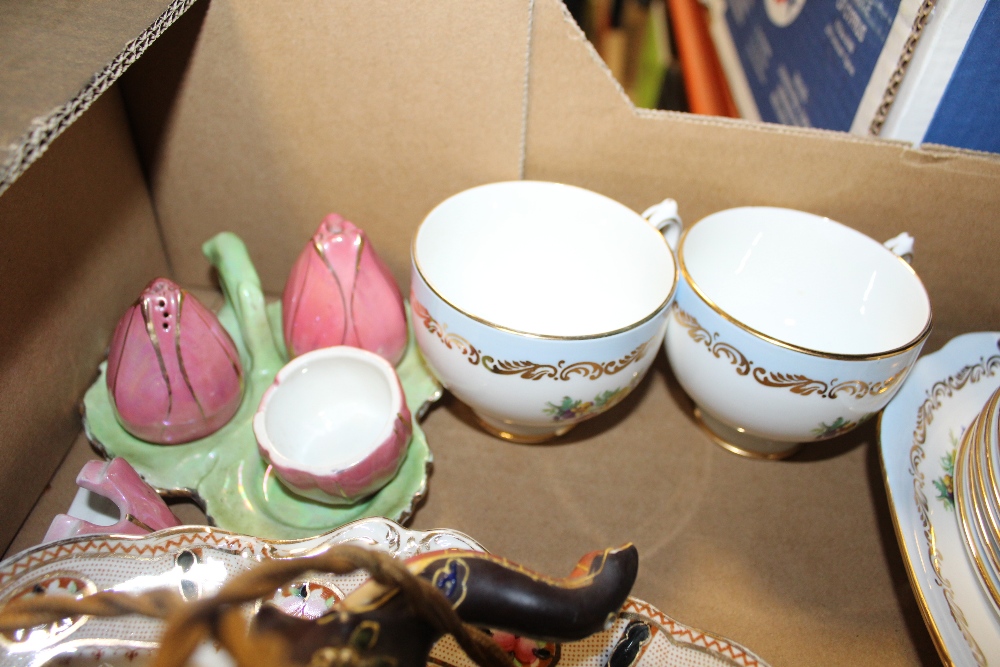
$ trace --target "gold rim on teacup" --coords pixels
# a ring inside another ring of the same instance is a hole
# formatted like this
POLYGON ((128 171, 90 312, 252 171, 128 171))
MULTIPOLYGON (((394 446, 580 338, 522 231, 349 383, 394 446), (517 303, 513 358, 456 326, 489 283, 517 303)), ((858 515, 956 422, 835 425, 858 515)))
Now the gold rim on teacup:
MULTIPOLYGON (((411 261, 421 279, 431 292, 447 305, 463 315, 479 323, 496 330, 541 340, 594 340, 613 336, 636 328, 661 314, 674 298, 679 278, 679 262, 675 253, 663 233, 634 211, 635 215, 643 220, 650 229, 666 247, 674 261, 672 285, 665 299, 651 312, 640 319, 611 331, 575 336, 543 334, 519 330, 504 326, 473 314, 467 310, 460 307, 443 295, 428 278, 421 266, 416 248, 416 242, 425 223, 438 208, 439 204, 424 216, 411 240, 411 261)), ((624 205, 602 194, 564 183, 544 181, 556 185, 585 191, 624 207, 624 205)), ((543 182, 543 181, 511 181, 515 182, 543 182)))
MULTIPOLYGON (((922 344, 929 335, 932 328, 932 310, 928 299, 928 316, 923 328, 917 336, 906 344, 890 350, 872 353, 854 354, 836 353, 813 349, 785 341, 755 329, 735 318, 719 306, 701 289, 688 272, 684 259, 685 240, 690 232, 709 216, 706 216, 683 231, 678 243, 677 254, 677 266, 680 274, 698 298, 716 313, 727 321, 757 338, 780 347, 812 356, 836 360, 876 360, 895 356, 908 351, 922 344)), ((919 281, 919 277, 907 261, 886 248, 885 251, 891 254, 919 281)), ((837 222, 827 218, 822 218, 831 222, 837 222)))

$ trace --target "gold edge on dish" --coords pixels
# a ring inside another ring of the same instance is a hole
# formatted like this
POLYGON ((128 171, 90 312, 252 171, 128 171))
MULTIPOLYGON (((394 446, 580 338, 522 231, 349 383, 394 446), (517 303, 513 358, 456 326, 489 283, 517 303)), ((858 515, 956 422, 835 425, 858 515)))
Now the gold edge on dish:
MULTIPOLYGON (((917 575, 914 564, 918 559, 909 550, 897 516, 896 503, 889 480, 884 448, 879 447, 879 458, 883 482, 889 501, 890 514, 897 542, 902 553, 905 570, 910 583, 910 587, 918 602, 918 606, 933 643, 943 664, 947 667, 956 667, 956 663, 952 659, 945 644, 942 633, 930 611, 930 605, 923 593, 923 589, 917 575)), ((877 419, 877 430, 881 440, 882 418, 883 413, 880 412, 877 419)))
MULTIPOLYGON (((987 459, 989 448, 987 431, 992 427, 989 414, 996 407, 998 395, 996 391, 988 402, 987 406, 977 419, 977 429, 974 434, 975 440, 974 459, 970 459, 970 469, 972 473, 971 486, 974 504, 979 508, 980 522, 982 526, 985 546, 989 549, 994 566, 994 572, 1000 572, 1000 552, 998 548, 1000 533, 1000 519, 994 504, 990 500, 986 477, 989 463, 987 459)), ((998 598, 998 609, 1000 609, 1000 598, 998 598)))
MULTIPOLYGON (((958 516, 959 532, 963 540, 965 549, 978 575, 979 581, 994 604, 1000 606, 1000 592, 992 582, 989 573, 987 560, 993 561, 988 552, 984 560, 977 541, 975 531, 983 529, 982 518, 973 495, 974 491, 968 487, 971 464, 970 457, 975 453, 972 449, 973 439, 970 434, 974 432, 978 418, 967 430, 961 442, 955 464, 954 487, 955 506, 958 516)), ((982 548, 989 548, 984 543, 982 548)))
MULTIPOLYGON (((994 448, 990 442, 984 441, 986 449, 984 454, 986 465, 980 467, 980 474, 983 496, 988 498, 987 494, 992 494, 993 498, 1000 500, 1000 491, 995 474, 996 468, 1000 463, 996 458, 994 448)), ((998 407, 1000 407, 1000 388, 991 397, 987 410, 988 420, 985 426, 987 430, 985 435, 988 439, 990 431, 995 432, 998 425, 996 420, 998 407)), ((990 509, 994 522, 995 534, 1000 541, 1000 508, 993 504, 990 509)))
POLYGON ((950 582, 944 575, 941 569, 942 555, 937 546, 937 542, 930 517, 930 509, 927 498, 922 489, 925 477, 919 468, 920 464, 926 457, 923 447, 926 436, 926 428, 932 419, 930 410, 940 407, 940 403, 936 404, 929 397, 920 407, 917 426, 914 432, 909 458, 913 477, 913 497, 921 523, 924 527, 923 533, 927 546, 927 555, 933 572, 952 617, 978 665, 983 667, 987 664, 984 654, 972 634, 965 615, 955 598, 955 592, 950 582), (928 416, 927 422, 920 423, 923 416, 928 416))
MULTIPOLYGON (((954 590, 941 571, 941 555, 937 548, 926 496, 922 490, 924 475, 919 466, 926 457, 923 446, 934 411, 942 405, 942 399, 951 397, 970 383, 975 384, 985 377, 993 377, 1000 368, 1000 353, 988 357, 981 355, 976 364, 966 364, 958 371, 941 380, 933 382, 925 392, 925 399, 919 403, 912 438, 907 457, 913 489, 913 500, 923 529, 922 534, 927 545, 927 556, 937 585, 941 587, 944 600, 957 627, 978 665, 986 666, 986 658, 968 627, 965 616, 954 597, 954 590)), ((914 564, 922 559, 913 555, 907 548, 904 536, 899 525, 899 520, 886 466, 884 448, 880 446, 880 457, 884 482, 890 503, 890 511, 910 582, 931 637, 943 662, 948 666, 956 665, 951 657, 941 629, 932 615, 930 603, 924 594, 914 564)), ((883 413, 879 414, 877 427, 880 445, 883 441, 883 413)), ((994 332, 989 332, 999 348, 1000 340, 994 332)), ((933 354, 942 353, 947 346, 933 354)))
POLYGON ((766 661, 742 644, 724 636, 690 626, 678 621, 648 602, 630 595, 619 613, 619 618, 644 618, 656 624, 672 645, 702 652, 721 658, 728 663, 742 667, 752 664, 762 667, 768 667, 766 661), (711 640, 719 644, 719 649, 713 649, 707 640, 711 640), (725 655, 723 645, 734 651, 732 655, 725 655), (742 660, 735 656, 735 648, 742 652, 742 660), (699 638, 706 638, 706 646, 697 643, 699 638), (689 642, 679 638, 684 634, 690 637, 689 642))
MULTIPOLYGON (((724 636, 681 623, 651 604, 630 595, 616 617, 625 620, 640 620, 653 626, 661 632, 664 640, 675 647, 711 656, 715 662, 736 667, 767 667, 768 663, 744 645, 724 636)), ((132 638, 99 636, 59 641, 32 652, 31 664, 48 664, 63 655, 97 649, 95 660, 100 659, 100 651, 112 649, 136 649, 152 651, 158 647, 158 642, 132 638)), ((191 532, 203 537, 215 535, 221 538, 241 538, 258 544, 279 541, 234 534, 230 531, 199 526, 165 529, 152 536, 82 536, 50 544, 38 550, 44 551, 68 542, 90 542, 99 543, 111 541, 140 542, 161 541, 180 533, 191 532)), ((397 538, 418 535, 420 547, 426 547, 432 540, 442 535, 479 547, 479 542, 459 531, 450 529, 435 529, 424 531, 412 531, 395 525, 398 530, 397 538)), ((37 574, 32 568, 45 567, 55 561, 39 561, 25 568, 18 574, 32 576, 37 574)), ((400 545, 391 539, 383 544, 393 556, 400 550, 400 545)), ((91 556, 123 558, 123 553, 105 551, 91 556)), ((219 548, 236 548, 241 545, 223 541, 219 548)), ((619 633, 611 636, 618 644, 622 641, 623 634, 619 633)), ((313 541, 318 538, 307 538, 303 540, 285 540, 281 542, 313 541)), ((4 568, 13 565, 16 558, 5 561, 4 568)), ((674 661, 653 661, 665 667, 674 661)), ((345 526, 367 522, 373 519, 364 519, 345 526)), ((383 519, 373 523, 393 524, 383 519)), ((356 539, 371 539, 365 535, 359 535, 356 539)), ((464 665, 465 661, 457 663, 434 663, 464 665)), ((315 545, 314 549, 330 545, 315 545)), ((88 659, 92 656, 82 655, 88 659)))
MULTIPOLYGON (((0 588, 6 586, 10 580, 30 571, 35 565, 47 565, 72 558, 111 557, 137 557, 128 546, 117 548, 112 547, 87 554, 88 546, 76 546, 88 543, 123 543, 127 545, 143 542, 156 542, 179 535, 192 535, 186 541, 190 543, 200 539, 215 539, 217 548, 233 548, 231 544, 238 544, 240 549, 256 545, 269 552, 268 558, 281 559, 300 556, 327 548, 335 537, 349 532, 360 524, 371 523, 384 525, 401 533, 416 534, 423 538, 443 534, 455 537, 486 551, 478 541, 459 531, 450 529, 411 530, 391 519, 383 517, 368 517, 356 520, 315 536, 293 539, 273 539, 253 536, 213 526, 183 525, 164 529, 144 535, 108 534, 79 535, 30 547, 0 561, 0 588), (314 542, 316 543, 296 550, 294 545, 314 542), (285 556, 275 553, 280 548, 288 552, 285 556), (11 572, 3 572, 10 567, 11 572)), ((151 551, 140 555, 151 558, 170 550, 167 545, 149 544, 142 548, 151 551)))
MULTIPOLYGON (((681 623, 651 604, 629 595, 618 614, 615 620, 638 621, 655 626, 668 644, 679 649, 693 651, 712 657, 712 664, 724 664, 736 667, 769 667, 767 662, 747 647, 726 637, 681 623)), ((92 637, 62 641, 42 648, 34 653, 33 665, 47 665, 66 654, 76 654, 85 658, 89 658, 81 652, 88 650, 93 651, 135 650, 153 653, 159 648, 159 642, 134 639, 92 637)), ((449 661, 435 657, 432 653, 427 664, 442 667, 457 667, 461 665, 475 665, 469 660, 449 661)), ((618 643, 623 639, 624 633, 617 635, 618 643)), ((654 659, 656 665, 664 661, 654 659)), ((97 655, 93 658, 98 661, 101 656, 97 655)), ((463 535, 457 531, 453 532, 457 535, 463 535)), ((133 657, 128 656, 130 663, 133 657)), ((661 666, 668 667, 670 663, 661 666)))

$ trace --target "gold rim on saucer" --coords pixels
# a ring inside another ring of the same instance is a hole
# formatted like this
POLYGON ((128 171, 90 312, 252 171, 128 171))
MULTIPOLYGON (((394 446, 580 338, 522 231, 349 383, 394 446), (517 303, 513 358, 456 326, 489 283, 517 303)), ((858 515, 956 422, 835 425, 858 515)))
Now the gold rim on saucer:
POLYGON ((991 552, 988 545, 980 543, 979 536, 983 534, 982 517, 973 491, 969 486, 969 475, 974 473, 970 470, 970 457, 974 455, 975 445, 975 436, 980 418, 978 415, 963 435, 956 457, 954 480, 954 493, 955 505, 960 531, 968 553, 976 570, 980 582, 993 603, 995 613, 1000 613, 1000 590, 991 575, 990 566, 994 573, 998 572, 996 554, 991 552))
POLYGON ((983 510, 989 531, 986 535, 988 545, 1000 556, 1000 499, 988 481, 994 464, 990 455, 991 447, 988 433, 995 427, 994 418, 996 408, 1000 399, 1000 393, 994 393, 977 420, 977 427, 974 435, 975 459, 972 463, 973 471, 973 492, 983 510))
POLYGON ((1000 452, 994 447, 994 443, 1000 443, 1000 434, 997 429, 1000 428, 1000 423, 997 419, 1000 408, 1000 389, 990 399, 987 424, 985 424, 984 439, 986 466, 985 474, 988 484, 987 489, 991 491, 993 499, 997 499, 997 508, 1000 513, 1000 483, 998 483, 997 472, 1000 468, 1000 452), (993 442, 989 441, 991 432, 993 436, 993 442))

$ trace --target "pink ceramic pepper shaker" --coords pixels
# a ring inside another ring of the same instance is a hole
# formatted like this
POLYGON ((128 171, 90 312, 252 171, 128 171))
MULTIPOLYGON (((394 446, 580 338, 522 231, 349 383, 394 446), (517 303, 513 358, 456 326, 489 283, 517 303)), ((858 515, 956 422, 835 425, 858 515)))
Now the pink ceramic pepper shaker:
POLYGON ((204 437, 219 429, 231 419, 239 407, 243 389, 243 372, 236 346, 215 315, 193 296, 168 279, 158 278, 151 282, 119 321, 110 346, 107 369, 107 385, 118 420, 125 429, 137 438, 159 444, 179 444, 204 437))
POLYGON ((343 345, 358 347, 376 353, 395 366, 401 359, 407 343, 406 317, 401 294, 389 270, 376 253, 364 231, 335 213, 326 217, 300 255, 292 269, 284 290, 282 308, 284 337, 290 358, 319 348, 343 345))

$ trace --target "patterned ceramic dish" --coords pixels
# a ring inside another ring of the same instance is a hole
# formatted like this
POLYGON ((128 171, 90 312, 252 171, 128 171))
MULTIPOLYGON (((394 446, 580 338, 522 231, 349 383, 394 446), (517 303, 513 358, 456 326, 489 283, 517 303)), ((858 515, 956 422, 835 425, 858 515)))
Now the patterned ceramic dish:
POLYGON ((967 553, 974 564, 984 588, 994 605, 994 611, 1000 614, 1000 545, 997 534, 998 516, 995 506, 997 501, 984 480, 991 473, 987 468, 988 462, 986 454, 990 446, 987 434, 996 427, 993 418, 1000 395, 998 390, 990 399, 966 430, 956 456, 954 483, 955 504, 967 553))
MULTIPOLYGON (((266 559, 316 554, 336 544, 352 543, 382 550, 402 559, 431 551, 449 548, 483 551, 482 545, 455 530, 409 531, 385 519, 366 519, 318 537, 289 542, 269 541, 205 527, 179 527, 141 537, 91 536, 66 540, 28 550, 0 563, 0 604, 28 592, 75 593, 109 589, 137 591, 170 586, 191 600, 215 592, 226 580, 266 559)), ((630 597, 610 629, 582 641, 555 646, 515 637, 509 650, 521 658, 515 665, 538 667, 630 667, 768 667, 757 655, 728 640, 680 624, 645 602, 630 597)), ((0 667, 58 665, 62 667, 142 667, 155 649, 162 623, 149 619, 127 617, 115 619, 80 618, 15 636, 0 636, 0 667)), ((347 576, 317 575, 286 585, 272 599, 288 614, 316 618, 360 584, 366 578, 361 573, 347 576)), ((446 638, 433 649, 429 663, 438 667, 474 667, 454 642, 446 638)), ((194 656, 193 664, 203 667, 222 667, 230 663, 225 656, 206 644, 194 656)))
MULTIPOLYGON (((242 242, 235 235, 223 233, 206 243, 203 250, 219 274, 226 300, 218 315, 240 352, 245 371, 246 387, 241 405, 231 421, 211 436, 185 444, 165 447, 138 440, 122 428, 115 418, 103 377, 107 364, 101 364, 99 377, 84 396, 84 425, 88 438, 105 457, 123 456, 161 495, 190 497, 200 504, 215 525, 233 531, 278 539, 297 539, 322 533, 361 518, 379 515, 401 521, 409 517, 426 492, 427 474, 432 458, 426 438, 415 418, 412 423, 412 438, 397 474, 381 491, 353 505, 338 507, 306 500, 286 489, 260 457, 251 422, 262 396, 287 358, 281 336, 281 302, 266 306, 258 277, 242 242)), ((410 413, 419 419, 441 395, 441 388, 425 369, 411 336, 401 362, 396 367, 410 413)))
POLYGON ((976 473, 972 459, 977 452, 970 439, 970 432, 975 430, 975 425, 968 427, 957 451, 954 469, 954 501, 959 523, 959 527, 966 553, 974 567, 984 591, 994 606, 994 612, 997 612, 997 597, 1000 592, 1000 581, 997 576, 995 553, 987 540, 985 518, 980 500, 976 495, 972 481, 976 473))
POLYGON ((885 408, 879 423, 880 450, 884 476, 900 547, 907 565, 912 587, 943 661, 949 665, 988 665, 987 657, 1000 655, 1000 621, 994 613, 990 600, 980 586, 975 569, 967 557, 956 515, 954 483, 956 453, 963 434, 1000 383, 1000 332, 966 334, 950 341, 944 348, 919 360, 893 401, 885 408))

